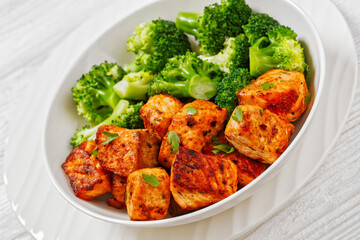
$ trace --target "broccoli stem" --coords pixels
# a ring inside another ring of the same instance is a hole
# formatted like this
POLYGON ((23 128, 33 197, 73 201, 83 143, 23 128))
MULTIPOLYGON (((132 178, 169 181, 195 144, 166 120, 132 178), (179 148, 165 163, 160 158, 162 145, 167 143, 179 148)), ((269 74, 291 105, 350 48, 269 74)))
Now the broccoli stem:
POLYGON ((93 140, 96 138, 96 133, 99 126, 103 125, 107 125, 113 123, 111 122, 121 114, 125 112, 129 105, 129 101, 125 100, 120 100, 114 109, 113 113, 112 113, 109 117, 99 124, 91 128, 85 129, 82 132, 81 130, 82 139, 93 140))
POLYGON ((140 84, 129 82, 126 80, 122 80, 114 87, 119 97, 120 96, 122 98, 127 98, 135 100, 146 100, 146 96, 150 83, 146 84, 140 84))
POLYGON ((273 47, 271 44, 268 46, 264 48, 260 48, 261 45, 263 41, 267 41, 267 37, 263 37, 256 41, 255 44, 251 47, 249 48, 250 64, 250 75, 254 77, 258 77, 259 76, 263 73, 268 71, 276 67, 280 62, 280 60, 275 59, 273 56, 274 52, 273 47))
POLYGON ((179 12, 176 19, 176 27, 184 32, 192 35, 198 38, 199 36, 198 28, 200 27, 199 17, 203 16, 202 15, 202 13, 184 12, 179 12))
MULTIPOLYGON (((190 97, 191 97, 188 90, 188 81, 182 81, 170 82, 162 81, 158 83, 157 82, 159 89, 164 89, 164 93, 165 91, 167 95, 168 94, 177 98, 190 97)), ((159 92, 162 93, 162 91, 159 92)))
POLYGON ((196 99, 199 99, 208 100, 215 96, 217 92, 217 84, 219 83, 212 81, 207 77, 196 75, 189 81, 188 91, 190 96, 196 99))
POLYGON ((105 78, 98 78, 98 82, 102 84, 104 87, 104 89, 99 89, 95 91, 100 95, 103 102, 108 105, 113 109, 116 107, 120 99, 114 91, 113 89, 114 83, 113 83, 109 81, 105 78))

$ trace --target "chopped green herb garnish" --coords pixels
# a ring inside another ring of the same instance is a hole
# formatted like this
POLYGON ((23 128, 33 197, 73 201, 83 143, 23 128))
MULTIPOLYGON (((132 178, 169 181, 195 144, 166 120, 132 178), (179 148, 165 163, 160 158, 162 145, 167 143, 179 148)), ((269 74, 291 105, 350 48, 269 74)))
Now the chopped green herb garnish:
POLYGON ((274 83, 264 83, 261 85, 262 89, 263 91, 264 89, 264 91, 274 86, 274 83))
POLYGON ((93 155, 97 156, 98 154, 98 148, 96 148, 90 153, 93 155))
POLYGON ((158 178, 153 174, 150 175, 146 174, 143 173, 142 176, 143 180, 149 184, 154 187, 158 187, 160 184, 158 178))
POLYGON ((217 154, 221 151, 225 154, 223 155, 231 153, 235 151, 234 147, 230 146, 227 144, 219 144, 221 145, 217 145, 212 148, 215 148, 215 150, 211 151, 215 154, 217 154))
POLYGON ((243 120, 243 116, 241 107, 237 107, 234 112, 232 118, 234 121, 239 122, 243 120))
POLYGON ((178 152, 180 144, 180 139, 176 132, 174 131, 169 131, 167 139, 169 144, 171 145, 171 151, 174 155, 175 154, 178 152))
POLYGON ((101 132, 107 136, 107 140, 106 141, 101 144, 103 145, 107 145, 105 144, 109 143, 114 140, 120 136, 118 133, 115 133, 104 131, 101 132))
POLYGON ((197 111, 196 107, 191 106, 187 106, 186 109, 186 113, 190 115, 194 115, 198 112, 197 111))

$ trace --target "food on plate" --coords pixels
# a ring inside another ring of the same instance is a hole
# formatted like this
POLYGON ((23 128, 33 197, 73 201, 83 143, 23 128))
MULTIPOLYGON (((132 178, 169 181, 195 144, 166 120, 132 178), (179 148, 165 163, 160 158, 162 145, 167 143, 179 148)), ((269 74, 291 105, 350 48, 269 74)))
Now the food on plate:
POLYGON ((217 136, 202 149, 202 153, 209 155, 216 155, 219 159, 232 161, 237 167, 238 187, 239 188, 246 186, 267 169, 267 165, 258 161, 251 159, 240 153, 227 141, 225 135, 224 131, 221 131, 217 136))
POLYGON ((240 68, 247 68, 249 65, 249 50, 250 44, 248 38, 244 34, 240 34, 239 36, 226 38, 224 43, 224 47, 218 54, 214 55, 203 55, 197 56, 206 61, 208 61, 218 65, 220 70, 228 74, 240 68))
POLYGON ((111 194, 112 192, 112 197, 108 199, 108 202, 109 206, 120 209, 125 207, 125 199, 126 185, 127 179, 126 177, 122 177, 118 175, 114 174, 112 174, 112 187, 111 194))
POLYGON ((246 4, 244 0, 222 0, 220 4, 216 3, 205 7, 203 13, 185 12, 179 12, 176 19, 176 26, 183 31, 196 37, 200 43, 200 52, 203 54, 213 55, 218 53, 223 48, 223 44, 228 37, 235 37, 244 31, 241 27, 247 23, 252 11, 252 9, 246 4))
POLYGON ((186 53, 186 51, 191 50, 189 41, 186 35, 180 30, 176 26, 174 22, 161 19, 157 19, 149 23, 142 23, 136 26, 134 32, 127 42, 127 50, 135 53, 136 57, 135 61, 125 67, 126 70, 132 72, 145 71, 154 74, 158 73, 164 66, 167 60, 168 59, 177 55, 181 55, 186 53))
POLYGON ((238 68, 223 78, 221 82, 217 85, 217 95, 215 96, 214 103, 219 106, 223 108, 227 108, 228 112, 228 116, 229 118, 235 108, 238 104, 238 99, 236 96, 237 92, 242 89, 250 83, 252 79, 249 72, 248 68, 238 68))
POLYGON ((159 140, 162 140, 166 133, 174 115, 180 111, 184 105, 181 101, 170 95, 159 94, 152 97, 148 100, 146 104, 143 105, 140 111, 141 117, 143 119, 145 128, 148 129, 156 135, 159 140))
POLYGON ((110 116, 119 101, 119 98, 115 92, 113 86, 123 78, 126 73, 123 68, 113 63, 108 63, 106 61, 98 66, 94 65, 90 71, 82 76, 77 82, 77 83, 72 89, 72 95, 77 107, 78 114, 83 116, 88 123, 92 124, 98 124, 100 123, 110 116))
POLYGON ((131 220, 155 220, 162 219, 166 216, 170 202, 170 180, 169 176, 165 170, 161 168, 143 168, 145 169, 140 169, 133 172, 128 176, 126 188, 126 205, 128 214, 131 220))
POLYGON ((74 135, 71 140, 71 146, 75 147, 85 141, 95 140, 97 131, 100 126, 110 124, 122 127, 131 129, 142 128, 143 124, 140 114, 140 109, 143 105, 142 101, 135 103, 133 101, 129 101, 122 98, 117 104, 113 112, 109 117, 99 124, 92 127, 90 125, 86 125, 76 131, 74 135))
POLYGON ((220 158, 232 161, 236 166, 237 168, 237 173, 238 187, 243 187, 247 185, 257 178, 259 176, 266 170, 267 166, 267 165, 262 163, 258 161, 253 160, 238 152, 239 151, 235 151, 232 153, 221 156, 223 157, 220 158))
POLYGON ((147 98, 147 94, 150 83, 155 76, 155 75, 150 74, 150 72, 138 71, 140 72, 131 72, 124 76, 121 81, 120 81, 113 86, 114 89, 116 93, 121 99, 142 100, 146 100, 147 98))
POLYGON ((168 94, 178 98, 183 98, 190 97, 197 99, 209 100, 216 95, 216 87, 223 77, 223 73, 220 71, 219 66, 210 62, 204 61, 202 59, 198 58, 195 52, 188 52, 184 55, 179 55, 169 59, 166 65, 153 80, 150 85, 149 94, 151 96, 158 94, 168 94))
POLYGON ((231 195, 237 191, 237 166, 231 161, 221 159, 213 155, 206 155, 181 146, 177 154, 171 169, 171 174, 170 189, 173 196, 178 205, 183 209, 188 210, 195 210, 215 203, 231 195))
POLYGON ((267 37, 267 32, 273 28, 278 26, 279 24, 276 20, 267 14, 263 13, 256 13, 252 12, 248 20, 247 24, 242 26, 244 33, 249 40, 250 45, 254 45, 257 40, 263 37, 267 37))
POLYGON ((175 150, 175 143, 172 143, 172 138, 178 138, 178 143, 181 143, 185 147, 198 152, 215 136, 222 130, 225 125, 227 117, 227 110, 218 106, 211 102, 204 100, 196 100, 191 103, 185 104, 183 108, 174 116, 168 130, 168 132, 162 140, 158 160, 161 165, 166 168, 171 168, 173 162, 178 148, 175 150))
POLYGON ((308 67, 305 61, 304 52, 302 47, 300 43, 296 39, 297 35, 291 28, 281 25, 279 25, 267 31, 267 36, 259 39, 249 48, 250 60, 250 74, 255 77, 257 77, 262 74, 274 68, 285 69, 292 71, 296 71, 304 73, 308 67))
POLYGON ((100 163, 103 168, 116 174, 122 177, 127 177, 132 172, 138 169, 143 168, 155 167, 158 163, 157 159, 159 148, 159 142, 148 129, 129 129, 123 128, 113 125, 103 125, 98 128, 96 136, 97 152, 97 157, 100 163))
POLYGON ((306 109, 307 105, 306 98, 308 94, 308 90, 304 75, 303 73, 294 71, 287 71, 280 69, 273 69, 265 73, 242 89, 237 93, 238 99, 240 105, 256 105, 265 108, 281 117, 288 122, 293 122, 297 120, 306 109))
POLYGON ((135 54, 136 59, 122 66, 106 61, 93 67, 79 79, 71 91, 79 114, 89 123, 76 131, 71 140, 72 150, 62 167, 76 196, 87 201, 108 192, 108 204, 115 208, 126 208, 130 220, 159 220, 167 217, 183 215, 218 202, 246 186, 259 176, 282 155, 288 146, 294 129, 293 123, 305 112, 310 96, 305 78, 308 69, 301 44, 296 39, 297 35, 291 28, 281 25, 272 17, 264 13, 256 13, 242 0, 224 0, 205 7, 202 13, 179 12, 175 22, 159 19, 138 24, 127 42, 127 50, 135 54), (195 40, 186 34, 195 36, 195 40))
POLYGON ((70 184, 76 196, 84 200, 90 200, 94 198, 103 194, 111 191, 111 186, 110 173, 103 169, 99 163, 98 159, 91 153, 96 149, 97 145, 93 140, 88 142, 84 142, 78 146, 74 148, 65 161, 62 165, 62 168, 70 180, 70 184))
POLYGON ((277 115, 264 108, 253 105, 239 105, 234 111, 226 127, 225 132, 226 139, 241 153, 251 158, 267 164, 272 164, 286 149, 289 143, 290 137, 294 130, 294 126, 290 123, 287 122, 277 115))

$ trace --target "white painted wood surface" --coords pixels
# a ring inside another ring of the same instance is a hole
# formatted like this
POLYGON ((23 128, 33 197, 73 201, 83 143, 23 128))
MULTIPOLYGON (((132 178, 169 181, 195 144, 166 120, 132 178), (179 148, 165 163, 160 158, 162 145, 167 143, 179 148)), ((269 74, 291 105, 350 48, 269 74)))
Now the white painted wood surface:
MULTIPOLYGON (((360 92, 358 89, 351 111, 341 135, 317 172, 298 194, 279 212, 247 236, 248 239, 360 239, 360 103, 360 92)), ((16 109, 16 104, 21 104, 22 98, 37 71, 55 47, 80 25, 99 11, 104 4, 111 4, 111 1, 89 0, 64 0, 60 1, 50 0, 34 0, 30 1, 20 0, 0 0, 0 7, 0 151, 0 171, 2 175, 4 153, 9 124, 16 109)), ((24 228, 14 214, 7 199, 3 178, 0 178, 0 239, 32 239, 31 235, 24 228)), ((353 34, 359 58, 360 54, 360 0, 332 0, 345 17, 353 34)), ((26 116, 23 117, 26 122, 26 116)))

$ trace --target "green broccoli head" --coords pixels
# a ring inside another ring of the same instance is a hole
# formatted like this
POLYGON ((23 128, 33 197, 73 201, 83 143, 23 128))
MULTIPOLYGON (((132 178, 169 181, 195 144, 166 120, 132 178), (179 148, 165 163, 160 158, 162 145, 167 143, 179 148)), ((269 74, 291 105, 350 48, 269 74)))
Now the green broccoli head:
POLYGON ((148 89, 150 85, 151 80, 156 76, 151 74, 148 72, 140 71, 138 72, 132 72, 124 76, 123 79, 114 86, 115 91, 119 97, 123 99, 140 100, 146 100, 147 98, 148 89))
POLYGON ((235 37, 243 32, 242 26, 247 23, 252 11, 250 7, 245 2, 245 0, 222 0, 220 4, 216 3, 205 7, 203 13, 199 13, 179 12, 176 21, 177 27, 185 32, 195 36, 200 42, 200 51, 202 54, 213 55, 217 54, 223 47, 226 37, 235 37))
POLYGON ((84 141, 95 140, 96 136, 97 129, 102 125, 106 125, 110 124, 125 128, 134 129, 140 129, 144 127, 143 122, 140 115, 140 110, 144 103, 143 102, 139 102, 124 100, 120 100, 111 115, 103 121, 97 125, 93 127, 86 125, 80 129, 79 128, 71 139, 71 144, 74 148, 79 145, 84 141))
POLYGON ((209 100, 216 95, 216 89, 217 85, 221 80, 223 76, 218 66, 210 62, 206 62, 197 57, 195 52, 188 52, 184 55, 179 55, 170 59, 163 70, 154 78, 150 85, 149 94, 151 96, 158 94, 168 94, 178 98, 182 98, 191 97, 197 99, 209 100))
POLYGON ((143 121, 140 114, 140 110, 141 108, 144 104, 145 103, 141 101, 137 103, 132 103, 126 108, 125 112, 122 113, 117 117, 111 121, 111 124, 114 125, 125 128, 132 129, 143 129, 144 127, 143 121))
POLYGON ((240 90, 246 86, 251 82, 252 78, 247 68, 238 68, 230 73, 230 74, 224 77, 217 87, 217 94, 215 97, 214 103, 219 106, 223 108, 228 108, 228 116, 230 116, 238 104, 238 100, 236 94, 240 90))
POLYGON ((74 135, 71 139, 71 143, 70 143, 73 147, 74 148, 82 143, 86 141, 95 139, 95 135, 97 130, 97 127, 95 131, 88 125, 86 125, 81 128, 82 129, 77 129, 74 135), (93 133, 94 135, 93 139, 90 139, 90 138, 93 133))
POLYGON ((136 55, 136 60, 125 68, 130 71, 135 72, 143 70, 155 74, 159 72, 164 66, 167 60, 168 59, 176 55, 180 55, 184 54, 191 49, 190 43, 187 36, 180 30, 176 26, 174 22, 160 19, 154 20, 150 23, 144 23, 137 25, 133 34, 127 41, 128 51, 133 51, 136 55))
POLYGON ((212 56, 201 55, 200 58, 206 61, 209 61, 213 63, 218 65, 222 71, 228 74, 236 69, 241 68, 249 68, 249 49, 250 45, 247 38, 244 34, 238 35, 240 36, 227 38, 224 44, 224 49, 216 55, 212 56))
POLYGON ((243 29, 245 34, 249 40, 250 44, 251 45, 252 45, 259 39, 263 37, 266 37, 267 32, 275 27, 279 25, 279 23, 274 19, 267 14, 261 13, 252 13, 246 25, 242 26, 243 29))
POLYGON ((298 71, 304 73, 308 67, 305 61, 304 53, 303 49, 301 45, 296 39, 297 35, 291 28, 280 25, 273 28, 267 32, 267 37, 263 37, 259 39, 251 46, 249 50, 250 54, 250 75, 256 77, 264 73, 273 68, 286 69, 290 71, 298 71), (271 43, 265 47, 261 47, 264 41, 268 41, 271 43))
POLYGON ((120 99, 114 91, 113 86, 122 79, 126 72, 119 66, 113 63, 104 62, 98 66, 96 65, 86 74, 81 77, 77 82, 76 86, 72 88, 72 95, 77 107, 78 113, 84 117, 89 123, 95 125, 101 122, 110 115, 120 99))

